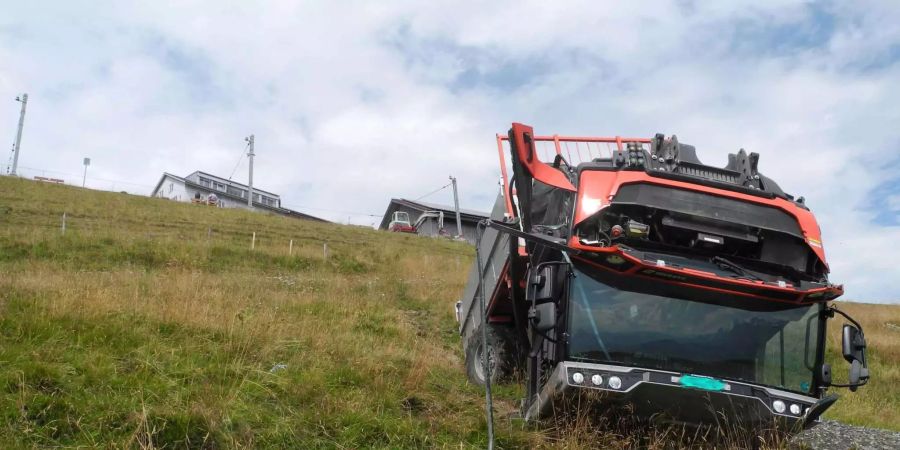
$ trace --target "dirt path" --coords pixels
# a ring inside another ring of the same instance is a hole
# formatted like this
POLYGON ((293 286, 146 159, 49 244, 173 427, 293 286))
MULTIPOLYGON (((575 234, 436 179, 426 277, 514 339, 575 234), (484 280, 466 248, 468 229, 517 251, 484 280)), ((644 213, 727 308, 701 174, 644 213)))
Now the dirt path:
POLYGON ((849 425, 834 421, 824 421, 801 433, 792 440, 798 444, 798 448, 809 448, 815 450, 846 450, 850 449, 867 450, 893 450, 900 449, 900 432, 849 425))

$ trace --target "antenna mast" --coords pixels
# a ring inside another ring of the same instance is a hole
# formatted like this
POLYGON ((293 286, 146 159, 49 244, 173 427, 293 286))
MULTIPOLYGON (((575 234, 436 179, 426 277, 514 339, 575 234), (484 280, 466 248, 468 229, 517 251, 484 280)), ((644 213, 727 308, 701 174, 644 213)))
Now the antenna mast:
POLYGON ((24 123, 24 120, 28 98, 28 94, 26 93, 21 97, 16 97, 16 101, 18 101, 22 104, 14 148, 13 160, 11 172, 11 175, 15 176, 16 175, 20 146, 24 123))
POLYGON ((249 189, 248 196, 248 206, 252 207, 253 191, 253 159, 255 155, 254 150, 254 144, 255 138, 253 134, 245 138, 245 140, 248 144, 249 172, 249 180, 248 185, 249 189))

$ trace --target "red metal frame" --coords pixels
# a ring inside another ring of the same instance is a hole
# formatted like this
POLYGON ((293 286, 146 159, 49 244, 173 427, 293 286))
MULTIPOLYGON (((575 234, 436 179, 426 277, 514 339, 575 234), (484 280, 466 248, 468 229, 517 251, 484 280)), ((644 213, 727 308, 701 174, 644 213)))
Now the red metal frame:
MULTIPOLYGON (((812 213, 783 198, 771 199, 713 187, 652 176, 642 171, 584 171, 578 189, 559 171, 540 159, 535 143, 542 142, 552 143, 556 154, 561 156, 564 145, 569 150, 567 144, 574 143, 580 158, 580 144, 602 143, 615 144, 616 150, 623 150, 626 143, 650 144, 651 138, 615 137, 591 137, 548 135, 542 136, 534 135, 532 127, 514 122, 511 131, 519 158, 535 179, 547 184, 574 192, 576 196, 574 223, 578 223, 606 207, 622 185, 638 183, 655 184, 677 189, 688 190, 749 202, 780 209, 792 215, 797 221, 808 245, 827 267, 819 227, 812 213)), ((633 269, 626 271, 629 275, 645 277, 637 271, 642 268, 648 268, 672 274, 682 274, 698 279, 725 281, 729 284, 768 291, 795 294, 794 302, 821 301, 823 293, 835 297, 843 294, 843 287, 839 285, 800 291, 792 285, 779 286, 757 281, 719 277, 715 274, 686 268, 652 266, 625 253, 616 246, 601 248, 583 245, 573 236, 567 244, 573 248, 592 253, 618 254, 635 265, 633 269)), ((507 211, 510 216, 515 216, 509 188, 509 177, 505 157, 504 141, 510 142, 509 136, 498 134, 496 136, 507 211)), ((679 282, 662 280, 668 283, 779 301, 786 301, 764 296, 679 282)), ((519 246, 519 254, 525 257, 525 249, 519 246)))
POLYGON ((600 248, 582 245, 576 237, 569 241, 569 246, 586 252, 617 255, 633 264, 632 268, 619 272, 595 263, 587 259, 576 256, 572 259, 577 259, 598 268, 631 276, 636 276, 662 283, 696 288, 785 303, 811 303, 822 301, 822 294, 828 294, 828 299, 839 297, 843 293, 843 286, 841 285, 811 289, 807 291, 801 291, 791 284, 787 284, 783 287, 768 283, 747 279, 738 279, 722 277, 712 273, 694 269, 673 267, 668 266, 662 267, 647 263, 624 252, 617 246, 600 248), (791 301, 744 292, 699 285, 688 282, 652 278, 639 273, 643 269, 652 269, 656 271, 712 281, 725 282, 732 285, 760 289, 772 292, 779 292, 795 295, 794 300, 791 301))
MULTIPOLYGON (((827 264, 821 238, 821 231, 812 213, 782 198, 769 199, 707 186, 656 177, 637 171, 622 172, 586 172, 583 176, 598 178, 590 183, 581 183, 577 191, 575 225, 606 205, 622 185, 634 183, 647 183, 700 192, 759 204, 780 209, 796 218, 808 245, 827 268, 827 264)), ((622 150, 625 143, 650 144, 651 138, 617 137, 591 137, 551 135, 543 136, 534 135, 532 127, 518 123, 512 123, 512 135, 517 138, 516 146, 519 151, 519 157, 528 167, 536 179, 551 185, 576 192, 576 188, 558 171, 539 159, 536 150, 530 156, 526 150, 525 135, 530 135, 533 142, 552 142, 557 155, 562 155, 561 143, 600 143, 615 144, 618 150, 622 150)), ((512 201, 508 192, 509 180, 504 154, 503 141, 510 141, 508 136, 496 134, 507 212, 511 216, 515 216, 512 201)))
MULTIPOLYGON (((635 142, 643 144, 649 144, 652 140, 647 138, 621 137, 623 136, 603 137, 563 136, 558 135, 536 136, 532 135, 533 142, 553 142, 556 155, 562 155, 562 143, 587 144, 595 143, 598 144, 615 144, 618 151, 622 150, 625 143, 635 142)), ((510 138, 506 135, 498 134, 496 136, 501 173, 503 181, 504 195, 506 202, 507 213, 512 216, 514 213, 511 199, 509 193, 509 178, 505 158, 505 151, 503 142, 508 142, 510 138)), ((531 127, 516 123, 513 123, 514 135, 521 136, 521 132, 532 132, 531 127)), ((540 160, 536 157, 532 163, 534 166, 547 166, 546 162, 540 160)), ((574 187, 569 190, 574 190, 574 187)))

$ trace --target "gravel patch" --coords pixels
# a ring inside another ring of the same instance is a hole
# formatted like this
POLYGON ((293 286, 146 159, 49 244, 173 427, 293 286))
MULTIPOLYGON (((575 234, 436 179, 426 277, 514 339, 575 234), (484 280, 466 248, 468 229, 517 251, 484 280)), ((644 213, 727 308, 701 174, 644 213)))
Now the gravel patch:
POLYGON ((900 432, 856 426, 826 420, 819 423, 795 436, 792 440, 800 449, 825 450, 895 450, 900 449, 900 432))

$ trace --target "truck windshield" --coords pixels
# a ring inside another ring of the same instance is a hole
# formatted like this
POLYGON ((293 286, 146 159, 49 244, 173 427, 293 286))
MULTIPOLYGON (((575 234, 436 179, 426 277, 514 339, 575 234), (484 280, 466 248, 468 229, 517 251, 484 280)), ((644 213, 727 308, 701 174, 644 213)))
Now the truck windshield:
POLYGON ((633 284, 626 290, 610 286, 578 269, 570 286, 569 319, 569 355, 570 359, 615 364, 737 380, 811 394, 819 321, 820 304, 788 308, 751 299, 736 299, 741 302, 754 304, 753 310, 639 292, 633 284))

